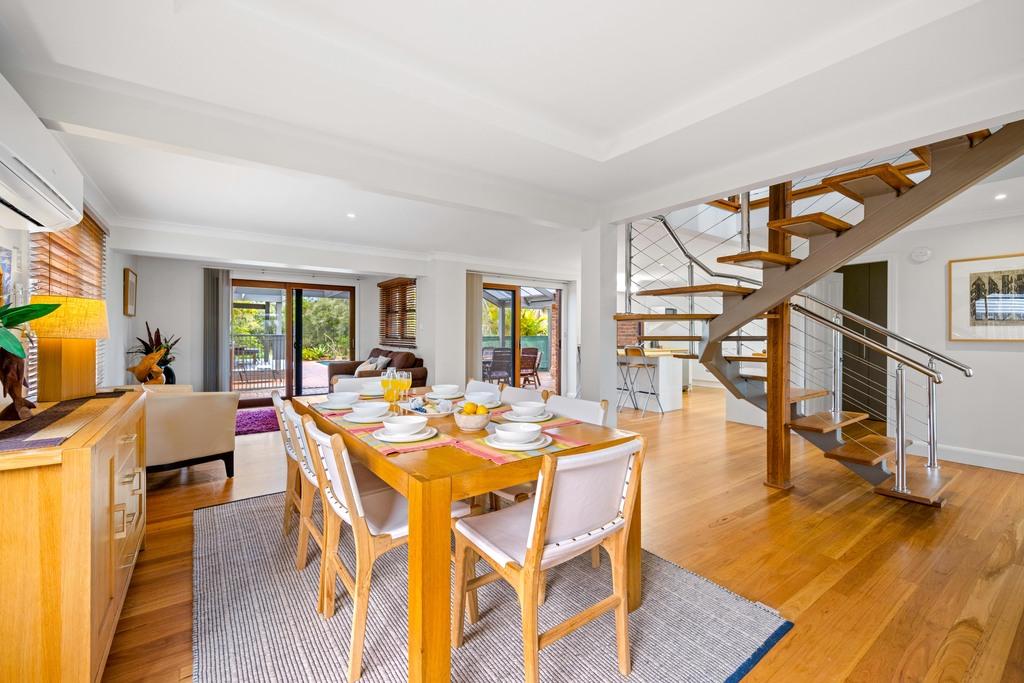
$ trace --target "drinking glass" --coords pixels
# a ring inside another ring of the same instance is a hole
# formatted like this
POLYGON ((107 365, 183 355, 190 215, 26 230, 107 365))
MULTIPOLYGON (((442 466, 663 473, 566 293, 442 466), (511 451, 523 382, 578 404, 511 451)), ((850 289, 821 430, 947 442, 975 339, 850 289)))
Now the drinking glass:
POLYGON ((408 400, 412 383, 411 372, 407 371, 399 371, 397 374, 403 399, 408 400))

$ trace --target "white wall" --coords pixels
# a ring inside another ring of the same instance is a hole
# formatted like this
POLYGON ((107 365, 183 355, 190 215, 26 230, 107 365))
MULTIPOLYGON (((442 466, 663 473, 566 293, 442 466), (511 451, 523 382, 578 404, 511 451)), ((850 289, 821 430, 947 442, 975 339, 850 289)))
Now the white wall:
POLYGON ((108 317, 109 337, 104 346, 104 376, 101 381, 101 385, 114 386, 129 383, 126 368, 128 364, 126 349, 131 347, 134 337, 134 319, 124 316, 123 280, 125 267, 138 272, 137 258, 132 255, 110 250, 108 254, 108 278, 106 294, 106 301, 108 317))
POLYGON ((882 243, 857 261, 872 261, 890 257, 890 286, 895 288, 895 310, 890 311, 890 327, 907 337, 971 366, 976 376, 968 378, 950 368, 943 368, 944 381, 937 389, 939 458, 1024 472, 1024 421, 1022 417, 1021 388, 1024 384, 1024 342, 951 342, 947 340, 947 261, 954 259, 1024 252, 1024 217, 1012 217, 968 224, 902 232, 882 243), (917 264, 909 260, 909 253, 918 246, 928 247, 934 253, 928 262, 917 264))

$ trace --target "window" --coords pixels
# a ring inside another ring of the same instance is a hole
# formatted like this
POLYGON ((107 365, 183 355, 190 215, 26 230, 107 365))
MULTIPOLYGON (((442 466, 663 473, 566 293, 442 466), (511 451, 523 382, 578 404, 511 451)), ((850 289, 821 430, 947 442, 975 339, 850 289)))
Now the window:
MULTIPOLYGON (((86 213, 82 222, 71 228, 56 232, 39 232, 31 234, 30 255, 30 286, 32 294, 44 294, 101 299, 105 298, 107 273, 106 244, 106 232, 86 213)), ((35 348, 29 350, 27 370, 31 396, 35 394, 37 363, 35 348)), ((97 343, 97 383, 102 385, 104 368, 104 341, 100 339, 97 343)))
POLYGON ((412 348, 416 347, 416 281, 412 278, 395 278, 378 284, 380 295, 380 343, 386 346, 412 348))

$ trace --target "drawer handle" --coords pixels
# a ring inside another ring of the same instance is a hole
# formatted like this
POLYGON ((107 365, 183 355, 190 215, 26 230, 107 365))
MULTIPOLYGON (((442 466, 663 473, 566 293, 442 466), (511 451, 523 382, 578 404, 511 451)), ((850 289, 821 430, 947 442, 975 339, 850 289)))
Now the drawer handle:
POLYGON ((135 468, 134 477, 138 477, 138 482, 137 484, 133 478, 132 494, 136 495, 141 493, 145 485, 144 468, 135 468))
POLYGON ((113 506, 113 517, 112 521, 115 521, 118 514, 120 512, 120 517, 119 530, 117 527, 116 521, 115 523, 114 538, 119 539, 126 538, 127 530, 128 517, 125 504, 120 503, 113 506))
POLYGON ((143 468, 134 468, 130 474, 123 475, 120 481, 121 485, 130 485, 132 494, 139 494, 142 489, 142 478, 143 468))
POLYGON ((129 512, 125 517, 126 522, 126 526, 134 523, 137 516, 137 512, 129 512))
POLYGON ((138 439, 138 435, 134 433, 130 434, 126 434, 119 437, 119 442, 123 444, 133 443, 138 439))

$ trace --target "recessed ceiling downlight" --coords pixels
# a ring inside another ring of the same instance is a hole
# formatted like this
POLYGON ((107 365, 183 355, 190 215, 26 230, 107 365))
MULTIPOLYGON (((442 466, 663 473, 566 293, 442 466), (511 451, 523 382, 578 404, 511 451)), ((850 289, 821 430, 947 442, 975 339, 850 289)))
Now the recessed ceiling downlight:
POLYGON ((353 219, 357 218, 357 215, 354 213, 349 212, 346 215, 348 219, 353 219))
POLYGON ((1003 193, 1002 193, 995 195, 994 199, 998 201, 999 201, 1003 200, 1007 198, 1007 194, 1003 193))

